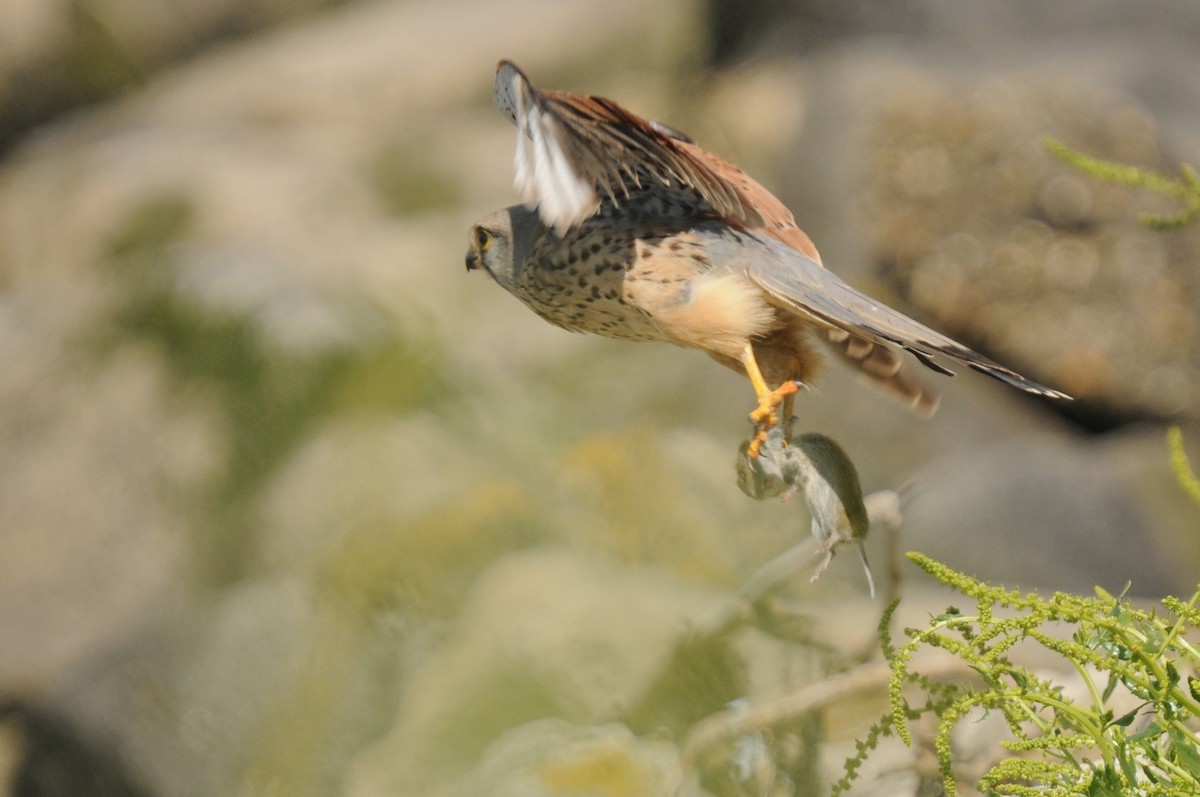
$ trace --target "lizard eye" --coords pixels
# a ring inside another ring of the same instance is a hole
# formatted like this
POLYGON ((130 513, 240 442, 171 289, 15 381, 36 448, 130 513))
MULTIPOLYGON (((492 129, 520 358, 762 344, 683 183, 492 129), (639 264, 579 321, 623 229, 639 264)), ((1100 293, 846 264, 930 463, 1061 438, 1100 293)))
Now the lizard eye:
POLYGON ((481 227, 477 227, 475 231, 476 241, 480 252, 486 251, 491 245, 495 237, 488 231, 481 227))

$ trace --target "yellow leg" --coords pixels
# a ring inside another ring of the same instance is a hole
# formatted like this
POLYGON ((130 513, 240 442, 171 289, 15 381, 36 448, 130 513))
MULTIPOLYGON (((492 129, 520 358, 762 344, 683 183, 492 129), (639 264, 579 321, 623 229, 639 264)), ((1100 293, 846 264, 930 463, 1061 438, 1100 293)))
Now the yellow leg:
POLYGON ((799 387, 795 382, 791 382, 790 384, 797 386, 797 390, 787 394, 783 397, 780 422, 785 424, 784 431, 785 440, 791 438, 792 426, 794 419, 794 413, 795 395, 799 387))
POLYGON ((785 418, 790 417, 792 396, 799 388, 795 382, 786 382, 777 389, 771 389, 763 376, 755 358, 751 344, 747 344, 741 353, 739 358, 755 390, 759 405, 750 415, 750 419, 757 427, 755 436, 748 449, 748 454, 752 457, 757 457, 762 444, 766 440, 767 432, 779 422, 776 411, 782 403, 785 408, 785 418))

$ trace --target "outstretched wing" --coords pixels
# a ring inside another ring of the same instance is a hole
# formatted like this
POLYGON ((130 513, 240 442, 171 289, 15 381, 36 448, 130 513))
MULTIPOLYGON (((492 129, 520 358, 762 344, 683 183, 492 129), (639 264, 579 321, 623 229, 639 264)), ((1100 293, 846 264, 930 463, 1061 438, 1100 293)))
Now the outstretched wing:
POLYGON ((1001 365, 852 288, 812 259, 767 237, 751 233, 742 233, 736 236, 724 235, 710 243, 708 253, 714 262, 744 273, 769 296, 770 302, 822 327, 840 330, 852 337, 880 346, 893 345, 909 351, 930 369, 949 375, 954 373, 934 359, 941 354, 963 363, 973 369, 1032 394, 1061 399, 1070 399, 1067 394, 1044 386, 1001 365))
POLYGON ((494 103, 518 128, 515 164, 517 186, 525 202, 537 205, 544 223, 561 233, 595 213, 603 198, 618 203, 651 186, 693 192, 719 216, 735 225, 752 229, 770 227, 781 210, 793 227, 792 215, 778 201, 740 171, 689 142, 686 137, 665 126, 649 122, 605 98, 538 90, 514 63, 502 60, 498 65, 494 86, 494 103), (754 195, 753 187, 771 199, 769 203, 754 195))

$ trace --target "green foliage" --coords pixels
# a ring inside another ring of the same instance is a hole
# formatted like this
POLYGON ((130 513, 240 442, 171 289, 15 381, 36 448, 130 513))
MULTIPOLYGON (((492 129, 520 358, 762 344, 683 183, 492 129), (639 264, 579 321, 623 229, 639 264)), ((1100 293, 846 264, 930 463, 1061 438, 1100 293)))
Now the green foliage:
POLYGON ((1058 593, 1047 599, 1035 594, 1023 595, 979 582, 917 553, 908 557, 929 574, 976 601, 974 614, 952 610, 934 619, 928 629, 909 631, 909 641, 892 656, 892 721, 902 739, 911 742, 906 724, 912 713, 902 691, 907 683, 931 686, 908 668, 914 654, 925 646, 939 647, 960 658, 981 676, 983 689, 961 687, 933 702, 939 719, 935 748, 948 794, 955 794, 950 737, 956 723, 977 708, 1002 713, 1014 738, 1004 746, 1016 755, 991 768, 979 782, 980 790, 999 794, 1102 795, 1164 795, 1200 793, 1200 744, 1195 728, 1200 706, 1193 689, 1200 653, 1185 636, 1198 630, 1200 591, 1186 604, 1173 599, 1164 602, 1164 612, 1142 610, 1099 589, 1093 599, 1058 593), (1031 642, 1060 655, 1071 664, 1088 690, 1089 700, 1077 703, 1058 685, 1013 662, 1007 655, 1018 644, 1031 642), (1136 708, 1116 714, 1114 697, 1137 700, 1136 708), (1062 624, 1075 629, 1069 640, 1059 637, 1049 626, 1062 624))
MULTIPOLYGON (((895 734, 911 746, 910 721, 930 714, 938 719, 934 746, 947 795, 957 794, 951 736, 959 720, 982 713, 999 712, 1012 735, 1003 745, 1010 755, 988 769, 976 783, 980 792, 1001 795, 1048 795, 1100 797, 1200 795, 1200 654, 1195 641, 1200 627, 1200 590, 1187 602, 1167 596, 1159 609, 1141 609, 1098 588, 1091 599, 1058 592, 1047 598, 1034 593, 1024 595, 975 580, 921 554, 909 553, 908 558, 939 581, 975 601, 973 613, 950 607, 923 629, 906 629, 907 643, 896 647, 887 630, 895 604, 886 611, 880 628, 883 652, 891 665, 890 713, 873 727, 846 764, 846 775, 833 787, 834 796, 845 791, 880 738, 895 734), (1082 700, 1009 657, 1018 645, 1037 645, 1062 657, 1076 672, 1087 693, 1082 700), (951 653, 977 674, 983 685, 941 684, 913 669, 915 654, 930 647, 951 653), (924 701, 914 706, 905 690, 924 694, 924 701)), ((1183 451, 1178 429, 1169 433, 1173 465, 1181 485, 1200 503, 1200 486, 1183 451)))
POLYGON ((1050 152, 1064 162, 1081 171, 1111 183, 1139 188, 1171 198, 1180 203, 1184 208, 1177 213, 1169 215, 1142 213, 1139 219, 1149 227, 1156 229, 1175 229, 1200 220, 1200 176, 1194 168, 1187 164, 1181 165, 1179 177, 1174 178, 1152 171, 1124 164, 1098 159, 1072 149, 1055 139, 1047 139, 1045 145, 1050 152))
POLYGON ((1200 482, 1191 467, 1183 447, 1182 434, 1178 427, 1172 427, 1168 432, 1168 444, 1170 451, 1172 468, 1180 485, 1196 503, 1200 505, 1200 482))

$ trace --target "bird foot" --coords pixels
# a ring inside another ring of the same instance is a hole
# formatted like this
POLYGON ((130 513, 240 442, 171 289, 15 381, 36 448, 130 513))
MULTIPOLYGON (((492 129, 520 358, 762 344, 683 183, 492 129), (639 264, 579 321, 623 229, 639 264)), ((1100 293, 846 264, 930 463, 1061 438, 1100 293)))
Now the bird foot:
POLYGON ((804 384, 798 381, 789 381, 784 383, 777 388, 761 395, 759 405, 749 416, 751 421, 756 427, 756 432, 746 453, 752 458, 757 458, 760 454, 762 445, 766 442, 768 433, 771 429, 779 424, 778 409, 784 402, 787 397, 796 394, 804 384))
POLYGON ((788 381, 773 390, 767 392, 760 396, 759 405, 750 415, 750 420, 757 425, 769 427, 776 425, 777 421, 776 411, 787 396, 793 395, 798 392, 803 383, 796 381, 788 381))

